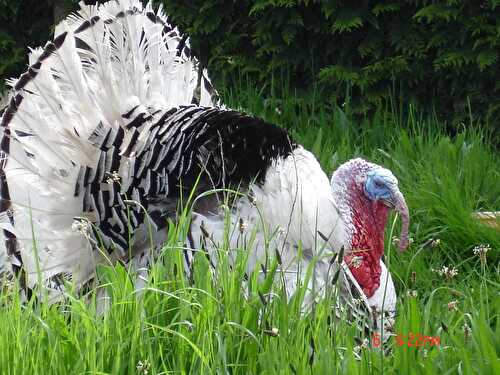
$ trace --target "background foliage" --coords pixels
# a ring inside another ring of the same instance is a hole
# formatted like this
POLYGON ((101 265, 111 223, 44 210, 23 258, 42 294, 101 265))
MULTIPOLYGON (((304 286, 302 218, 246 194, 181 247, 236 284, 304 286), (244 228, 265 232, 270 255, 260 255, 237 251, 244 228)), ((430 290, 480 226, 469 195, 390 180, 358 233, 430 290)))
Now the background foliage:
POLYGON ((47 7, 47 3, 43 1, 31 0, 12 1, 6 0, 0 0, 0 89, 4 88, 4 80, 7 78, 15 77, 22 73, 25 68, 27 61, 28 46, 38 46, 44 44, 50 34, 51 26, 53 22, 53 15, 51 7, 47 7))
MULTIPOLYGON (((499 66, 500 36, 500 1, 428 0, 383 1, 301 0, 153 0, 163 4, 172 20, 191 36, 194 48, 221 86, 221 79, 247 73, 269 94, 273 80, 285 76, 290 80, 289 85, 300 93, 314 88, 326 102, 349 106, 356 113, 369 113, 387 102, 402 111, 409 102, 430 113, 434 112, 456 126, 465 118, 494 123, 500 111, 500 70, 499 66)), ((77 7, 78 0, 0 0, 0 80, 19 75, 25 68, 27 47, 42 45, 50 36, 53 24, 71 10, 77 7)), ((87 4, 97 0, 86 0, 87 4)))
MULTIPOLYGON (((5 88, 5 79, 18 77, 26 68, 27 58, 30 48, 42 46, 53 36, 54 25, 72 11, 76 9, 80 0, 0 0, 0 94, 5 88)), ((89 4, 95 4, 97 0, 84 0, 83 2, 89 4)))
POLYGON ((476 116, 489 119, 500 111, 500 72, 498 60, 500 41, 500 4, 499 0, 481 1, 439 0, 374 1, 254 0, 231 1, 215 0, 192 1, 162 0, 163 4, 175 22, 191 35, 195 47, 204 60, 210 63, 213 72, 222 74, 236 70, 252 73, 263 84, 269 84, 275 72, 285 68, 289 71, 293 87, 302 89, 318 82, 324 98, 336 100, 339 105, 349 100, 355 111, 365 112, 377 107, 389 96, 403 103, 418 103, 418 107, 437 111, 443 118, 460 119, 471 110, 476 116))

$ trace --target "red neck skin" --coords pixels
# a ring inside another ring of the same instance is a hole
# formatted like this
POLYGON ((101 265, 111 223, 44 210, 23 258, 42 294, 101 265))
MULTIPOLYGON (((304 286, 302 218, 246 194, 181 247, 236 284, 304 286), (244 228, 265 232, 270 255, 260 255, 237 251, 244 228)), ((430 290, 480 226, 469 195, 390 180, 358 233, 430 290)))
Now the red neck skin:
POLYGON ((351 243, 352 253, 346 256, 345 260, 349 267, 351 272, 358 282, 366 296, 370 298, 380 286, 380 277, 381 273, 380 260, 384 252, 384 232, 389 212, 389 208, 379 201, 372 201, 367 198, 362 190, 354 188, 358 192, 351 195, 352 221, 355 229, 353 235, 351 243), (359 262, 353 261, 354 256, 362 257, 361 263, 358 267, 359 262))

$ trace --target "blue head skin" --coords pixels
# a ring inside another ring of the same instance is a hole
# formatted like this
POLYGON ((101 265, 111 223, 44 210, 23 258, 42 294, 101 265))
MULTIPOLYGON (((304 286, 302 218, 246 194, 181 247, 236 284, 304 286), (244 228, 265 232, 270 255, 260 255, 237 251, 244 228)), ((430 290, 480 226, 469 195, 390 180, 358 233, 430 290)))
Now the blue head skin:
POLYGON ((398 181, 390 171, 384 168, 378 168, 368 172, 364 188, 366 196, 371 200, 375 201, 379 200, 388 206, 394 208, 397 203, 395 193, 398 189, 398 181))

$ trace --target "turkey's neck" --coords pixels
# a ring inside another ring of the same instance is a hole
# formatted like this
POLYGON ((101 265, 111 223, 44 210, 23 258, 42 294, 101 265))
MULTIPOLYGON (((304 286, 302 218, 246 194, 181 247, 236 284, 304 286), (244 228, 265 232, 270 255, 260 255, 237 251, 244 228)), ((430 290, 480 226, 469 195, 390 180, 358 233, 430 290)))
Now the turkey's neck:
POLYGON ((372 201, 366 198, 362 188, 353 184, 350 190, 353 193, 349 195, 352 222, 351 253, 345 259, 353 275, 357 280, 367 297, 370 298, 380 285, 380 276, 381 272, 380 263, 381 258, 384 252, 384 232, 389 212, 389 208, 379 201, 372 201))

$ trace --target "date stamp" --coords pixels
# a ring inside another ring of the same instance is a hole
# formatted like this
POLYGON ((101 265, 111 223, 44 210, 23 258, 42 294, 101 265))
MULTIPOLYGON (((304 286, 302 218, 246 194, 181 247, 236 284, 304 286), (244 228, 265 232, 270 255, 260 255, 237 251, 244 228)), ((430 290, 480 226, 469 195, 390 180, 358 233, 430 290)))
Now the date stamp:
MULTIPOLYGON (((417 348, 424 347, 441 346, 441 341, 440 336, 432 336, 424 335, 417 333, 409 332, 408 334, 404 334, 398 333, 394 338, 396 346, 407 348, 417 348)), ((372 347, 379 348, 382 344, 380 333, 376 332, 372 334, 372 347)))

